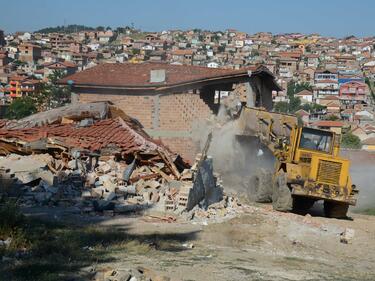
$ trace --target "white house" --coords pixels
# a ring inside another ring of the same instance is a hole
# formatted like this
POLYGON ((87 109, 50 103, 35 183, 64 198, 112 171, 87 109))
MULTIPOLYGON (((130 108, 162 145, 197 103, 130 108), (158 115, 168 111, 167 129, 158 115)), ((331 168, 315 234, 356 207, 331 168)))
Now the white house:
POLYGON ((356 112, 355 114, 355 118, 363 121, 370 121, 374 120, 374 114, 373 114, 370 112, 366 110, 364 110, 362 111, 356 112))
POLYGON ((244 42, 245 45, 252 45, 253 44, 253 40, 249 39, 245 39, 244 42))
POLYGON ((28 32, 27 32, 23 33, 24 34, 18 36, 19 39, 23 41, 29 41, 31 38, 31 34, 28 32))
POLYGON ((235 47, 238 48, 242 48, 244 45, 244 41, 242 40, 235 40, 235 47))
POLYGON ((313 101, 313 93, 305 89, 295 94, 296 97, 299 97, 302 103, 312 103, 313 101))
POLYGON ((92 51, 97 51, 99 49, 100 45, 96 43, 92 43, 87 45, 92 51))
POLYGON ((98 33, 98 38, 99 42, 104 44, 109 42, 110 38, 114 35, 112 31, 110 30, 106 30, 108 31, 102 31, 98 33))
POLYGON ((208 64, 207 62, 207 67, 212 68, 218 68, 219 66, 220 65, 216 62, 209 62, 208 64))
POLYGON ((147 50, 151 51, 155 50, 155 47, 151 45, 144 45, 144 47, 143 45, 141 49, 143 50, 147 50))

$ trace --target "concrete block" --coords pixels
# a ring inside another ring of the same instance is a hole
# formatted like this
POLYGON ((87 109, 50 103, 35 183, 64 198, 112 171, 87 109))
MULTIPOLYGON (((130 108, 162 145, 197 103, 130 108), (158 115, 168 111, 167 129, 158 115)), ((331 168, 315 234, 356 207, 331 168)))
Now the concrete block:
POLYGON ((37 176, 40 178, 49 185, 52 186, 56 185, 58 182, 58 178, 51 172, 47 170, 43 170, 39 172, 38 171, 37 176))

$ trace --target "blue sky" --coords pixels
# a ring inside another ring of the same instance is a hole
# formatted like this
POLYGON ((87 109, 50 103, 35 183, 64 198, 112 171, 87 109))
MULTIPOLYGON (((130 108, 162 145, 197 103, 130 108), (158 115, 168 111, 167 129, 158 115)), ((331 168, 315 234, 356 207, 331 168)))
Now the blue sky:
POLYGON ((82 24, 95 27, 100 25, 113 27, 124 26, 134 23, 135 27, 150 31, 158 31, 166 29, 180 29, 199 28, 213 30, 223 30, 229 28, 233 28, 250 33, 262 31, 269 31, 275 33, 299 32, 306 33, 319 33, 323 35, 341 37, 349 35, 364 36, 370 36, 375 35, 375 0, 369 0, 0 0, 0 28, 7 33, 17 31, 33 31, 44 27, 69 24, 82 24))

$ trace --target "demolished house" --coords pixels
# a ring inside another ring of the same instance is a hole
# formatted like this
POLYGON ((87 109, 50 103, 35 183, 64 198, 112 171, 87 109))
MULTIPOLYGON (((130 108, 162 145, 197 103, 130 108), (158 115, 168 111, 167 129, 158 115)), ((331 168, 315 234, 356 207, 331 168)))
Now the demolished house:
POLYGON ((72 103, 79 102, 83 103, 97 101, 110 101, 128 114, 141 122, 146 132, 154 138, 160 139, 174 151, 180 154, 188 161, 192 162, 201 145, 196 143, 192 137, 195 125, 213 116, 217 115, 221 104, 227 95, 239 85, 243 85, 245 100, 249 106, 261 106, 267 109, 272 109, 272 91, 281 90, 275 81, 273 74, 264 66, 252 66, 245 69, 236 70, 230 69, 218 69, 188 65, 174 65, 162 63, 142 63, 138 64, 124 63, 111 64, 107 62, 64 78, 58 83, 70 86, 72 91, 72 103))
POLYGON ((161 212, 179 212, 189 211, 198 205, 205 208, 214 203, 220 202, 223 198, 223 192, 218 176, 214 176, 211 158, 207 156, 208 142, 204 151, 198 155, 192 167, 162 143, 154 140, 144 131, 142 125, 136 120, 130 117, 117 107, 104 102, 75 104, 39 113, 17 121, 0 120, 0 181, 2 185, 0 192, 7 192, 21 198, 21 202, 27 206, 41 205, 54 206, 74 206, 87 213, 106 212, 113 214, 152 208, 161 212))

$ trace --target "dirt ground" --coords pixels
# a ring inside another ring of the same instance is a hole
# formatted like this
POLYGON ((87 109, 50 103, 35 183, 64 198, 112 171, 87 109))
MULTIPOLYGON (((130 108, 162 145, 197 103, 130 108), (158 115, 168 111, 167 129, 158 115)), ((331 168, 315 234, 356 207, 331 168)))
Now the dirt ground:
MULTIPOLYGON (((96 268, 111 267, 118 270, 142 266, 152 269, 161 274, 171 277, 171 280, 340 280, 375 280, 375 216, 362 215, 351 211, 347 220, 330 219, 322 217, 322 206, 317 203, 307 216, 273 211, 271 204, 242 204, 240 213, 237 217, 220 222, 211 221, 196 223, 182 221, 169 223, 147 216, 129 217, 124 216, 90 219, 86 223, 130 234, 151 237, 148 245, 135 244, 126 251, 113 251, 108 262, 94 265, 96 268), (349 244, 340 243, 340 235, 348 229, 354 229, 354 237, 349 244)), ((363 156, 351 155, 354 164, 352 168, 354 181, 359 180, 366 185, 360 199, 358 208, 371 206, 374 198, 373 193, 375 180, 370 178, 374 176, 375 158, 363 156)), ((56 210, 56 213, 47 213, 56 220, 67 219, 83 224, 86 220, 81 217, 56 210)), ((40 216, 44 213, 33 210, 32 215, 40 216)), ((82 272, 92 270, 89 268, 82 268, 82 272)))
POLYGON ((351 214, 353 220, 340 220, 274 212, 268 204, 261 206, 244 206, 244 213, 238 217, 224 222, 205 225, 196 225, 189 223, 162 223, 149 221, 145 218, 116 218, 104 221, 99 225, 113 227, 137 235, 157 235, 161 238, 153 241, 153 248, 146 248, 135 249, 129 253, 114 253, 114 261, 100 266, 109 266, 119 269, 133 267, 139 265, 150 268, 170 277, 174 280, 375 280, 375 217, 356 214, 351 214), (340 233, 344 232, 347 227, 355 230, 355 234, 352 244, 346 244, 340 243, 340 233), (177 238, 172 241, 162 239, 167 236, 177 238))

